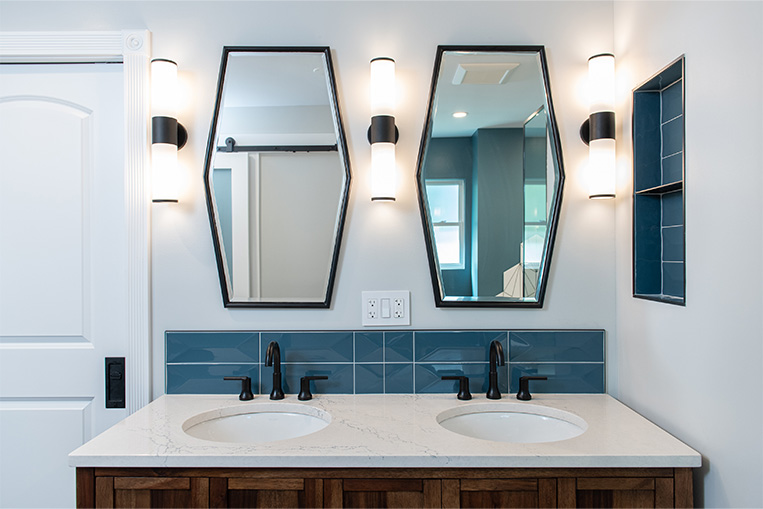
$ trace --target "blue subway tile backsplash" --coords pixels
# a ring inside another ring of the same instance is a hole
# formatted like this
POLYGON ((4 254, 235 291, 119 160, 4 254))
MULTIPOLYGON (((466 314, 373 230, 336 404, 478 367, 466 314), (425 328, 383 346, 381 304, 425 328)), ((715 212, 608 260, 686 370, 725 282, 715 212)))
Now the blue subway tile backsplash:
POLYGON ((264 366, 265 350, 270 341, 278 341, 281 353, 284 392, 295 395, 299 390, 299 378, 308 375, 327 375, 329 379, 312 382, 314 394, 456 393, 454 382, 440 380, 443 375, 464 375, 469 377, 472 392, 479 393, 487 390, 489 345, 494 340, 500 341, 504 348, 506 365, 499 367, 499 387, 502 392, 516 392, 519 374, 547 374, 551 380, 537 384, 537 392, 578 393, 605 392, 604 365, 605 332, 601 330, 539 330, 397 331, 356 331, 285 332, 263 331, 167 331, 165 336, 166 356, 165 386, 167 394, 236 394, 239 388, 235 383, 221 380, 225 376, 250 376, 255 394, 268 394, 272 386, 272 368, 264 366))
POLYGON ((166 345, 167 363, 184 362, 259 362, 259 334, 250 332, 214 332, 214 341, 210 341, 209 332, 176 332, 167 335, 166 345))
POLYGON ((601 331, 567 331, 562 334, 555 331, 511 331, 509 335, 509 342, 510 362, 604 362, 604 346, 601 331))
POLYGON ((417 361, 440 362, 445 362, 449 361, 456 362, 470 361, 475 362, 487 362, 489 352, 488 347, 493 340, 500 340, 505 350, 506 346, 506 331, 423 331, 415 333, 415 353, 417 361))

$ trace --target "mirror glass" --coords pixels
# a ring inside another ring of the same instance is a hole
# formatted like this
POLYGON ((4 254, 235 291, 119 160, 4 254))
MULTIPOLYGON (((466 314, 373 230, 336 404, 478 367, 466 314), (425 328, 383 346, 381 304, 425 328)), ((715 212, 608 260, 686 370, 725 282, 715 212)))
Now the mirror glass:
POLYGON ((420 205, 437 306, 542 306, 561 199, 564 175, 559 137, 554 117, 544 50, 541 46, 483 47, 438 47, 428 116, 421 144, 417 177, 420 205))
POLYGON ((227 48, 223 50, 216 106, 208 145, 205 173, 205 188, 225 307, 329 307, 346 209, 350 177, 348 157, 338 106, 329 48, 227 48))

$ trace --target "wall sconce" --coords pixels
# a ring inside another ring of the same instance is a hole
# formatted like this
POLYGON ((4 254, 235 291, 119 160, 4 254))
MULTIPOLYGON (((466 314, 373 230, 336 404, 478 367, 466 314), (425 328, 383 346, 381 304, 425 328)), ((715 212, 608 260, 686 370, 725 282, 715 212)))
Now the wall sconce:
POLYGON ((151 63, 152 127, 152 202, 178 202, 178 170, 177 151, 184 146, 187 140, 187 131, 177 120, 177 65, 174 61, 163 59, 153 59, 151 63))
POLYGON ((393 59, 386 57, 373 58, 370 63, 371 87, 371 124, 368 130, 368 139, 371 146, 371 201, 395 201, 396 180, 395 146, 399 136, 394 117, 395 93, 395 63, 393 59))
POLYGON ((581 138, 589 147, 589 160, 588 164, 589 182, 589 199, 608 199, 615 198, 616 180, 615 136, 614 87, 614 55, 607 53, 592 56, 589 60, 589 84, 590 102, 589 117, 582 125, 580 131, 581 138))

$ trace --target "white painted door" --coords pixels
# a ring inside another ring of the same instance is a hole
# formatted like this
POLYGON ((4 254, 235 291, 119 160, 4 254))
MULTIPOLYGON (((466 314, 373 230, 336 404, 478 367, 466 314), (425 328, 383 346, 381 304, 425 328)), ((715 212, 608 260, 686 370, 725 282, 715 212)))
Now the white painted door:
POLYGON ((68 466, 67 453, 126 416, 125 409, 105 409, 104 358, 127 356, 127 231, 125 215, 123 77, 122 64, 13 65, 0 65, 0 507, 72 507, 75 503, 75 470, 68 466))

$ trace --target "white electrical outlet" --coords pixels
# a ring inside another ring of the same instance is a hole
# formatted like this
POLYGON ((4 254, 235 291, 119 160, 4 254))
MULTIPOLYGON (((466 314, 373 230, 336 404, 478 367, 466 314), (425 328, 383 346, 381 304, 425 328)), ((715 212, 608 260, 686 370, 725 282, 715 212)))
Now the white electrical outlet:
POLYGON ((391 326, 410 325, 410 291, 364 291, 362 294, 362 326, 391 326))
POLYGON ((378 305, 378 298, 369 298, 366 300, 364 300, 365 304, 365 313, 366 319, 370 320, 374 320, 378 319, 379 314, 378 305))

